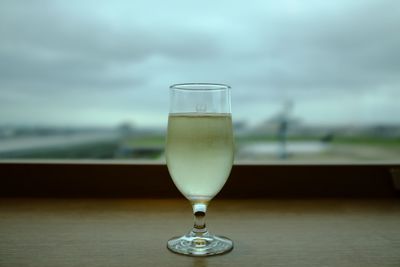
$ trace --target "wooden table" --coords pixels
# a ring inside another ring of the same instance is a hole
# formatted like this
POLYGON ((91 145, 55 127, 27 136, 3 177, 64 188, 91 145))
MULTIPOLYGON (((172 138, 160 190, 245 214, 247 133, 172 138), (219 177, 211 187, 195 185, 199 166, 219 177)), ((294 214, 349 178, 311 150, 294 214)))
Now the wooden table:
POLYGON ((211 203, 207 220, 209 229, 213 232, 227 236, 235 241, 235 249, 228 254, 204 258, 195 258, 173 254, 166 249, 167 238, 187 232, 192 224, 190 205, 183 199, 24 199, 2 198, 0 202, 0 266, 87 266, 191 266, 195 267, 216 266, 360 266, 400 266, 400 201, 395 199, 284 199, 232 200, 216 200, 211 203))

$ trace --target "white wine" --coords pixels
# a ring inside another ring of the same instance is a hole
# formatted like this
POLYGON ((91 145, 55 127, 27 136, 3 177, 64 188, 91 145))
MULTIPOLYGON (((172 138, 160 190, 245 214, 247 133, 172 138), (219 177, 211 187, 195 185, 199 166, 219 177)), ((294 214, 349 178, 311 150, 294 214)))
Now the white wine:
POLYGON ((185 84, 177 84, 170 86, 170 113, 168 123, 168 129, 166 141, 166 157, 168 169, 172 179, 179 190, 192 204, 194 219, 193 229, 188 233, 182 236, 170 239, 167 244, 168 249, 176 253, 194 256, 206 256, 220 254, 232 250, 233 242, 228 238, 210 234, 205 226, 205 218, 208 202, 221 190, 229 176, 232 167, 234 154, 234 147, 231 115, 230 86, 222 84, 200 83, 187 83, 185 84))
POLYGON ((169 172, 175 184, 182 194, 192 201, 199 200, 207 201, 214 197, 221 189, 225 183, 230 173, 233 162, 234 154, 234 146, 231 114, 218 114, 180 113, 178 114, 170 114, 168 124, 168 128, 166 150, 166 159, 169 172))

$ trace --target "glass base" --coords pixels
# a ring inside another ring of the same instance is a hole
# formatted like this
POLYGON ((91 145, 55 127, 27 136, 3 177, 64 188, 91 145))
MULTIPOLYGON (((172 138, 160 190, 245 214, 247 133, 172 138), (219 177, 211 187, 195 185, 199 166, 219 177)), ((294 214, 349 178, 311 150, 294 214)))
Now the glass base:
POLYGON ((188 234, 180 237, 176 237, 169 240, 167 244, 168 249, 175 253, 193 256, 207 256, 221 254, 229 252, 233 249, 233 242, 229 239, 225 237, 213 235, 208 233, 209 232, 203 233, 200 236, 192 231, 188 234))

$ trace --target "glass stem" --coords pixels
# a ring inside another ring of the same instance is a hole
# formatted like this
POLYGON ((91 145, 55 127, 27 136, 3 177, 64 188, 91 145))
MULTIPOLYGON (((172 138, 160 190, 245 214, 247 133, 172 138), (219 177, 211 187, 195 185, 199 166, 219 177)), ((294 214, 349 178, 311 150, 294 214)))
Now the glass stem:
POLYGON ((207 204, 203 203, 193 203, 192 206, 193 206, 194 220, 194 226, 192 230, 192 232, 199 236, 201 236, 207 233, 207 230, 205 222, 205 217, 207 208, 207 204))

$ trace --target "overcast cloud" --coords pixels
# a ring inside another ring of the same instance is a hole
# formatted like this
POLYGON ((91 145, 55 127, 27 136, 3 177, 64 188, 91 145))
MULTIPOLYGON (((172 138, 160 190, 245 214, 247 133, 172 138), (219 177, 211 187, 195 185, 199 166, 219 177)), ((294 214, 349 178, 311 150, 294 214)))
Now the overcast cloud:
POLYGON ((114 125, 127 120, 142 126, 165 125, 168 109, 168 86, 173 83, 190 82, 211 82, 226 83, 232 86, 234 119, 258 123, 268 118, 278 111, 284 100, 291 99, 294 103, 294 116, 309 124, 345 124, 400 123, 400 35, 398 31, 400 24, 400 2, 395 0, 331 1, 144 1, 4 1, 0 1, 0 124, 114 125))

